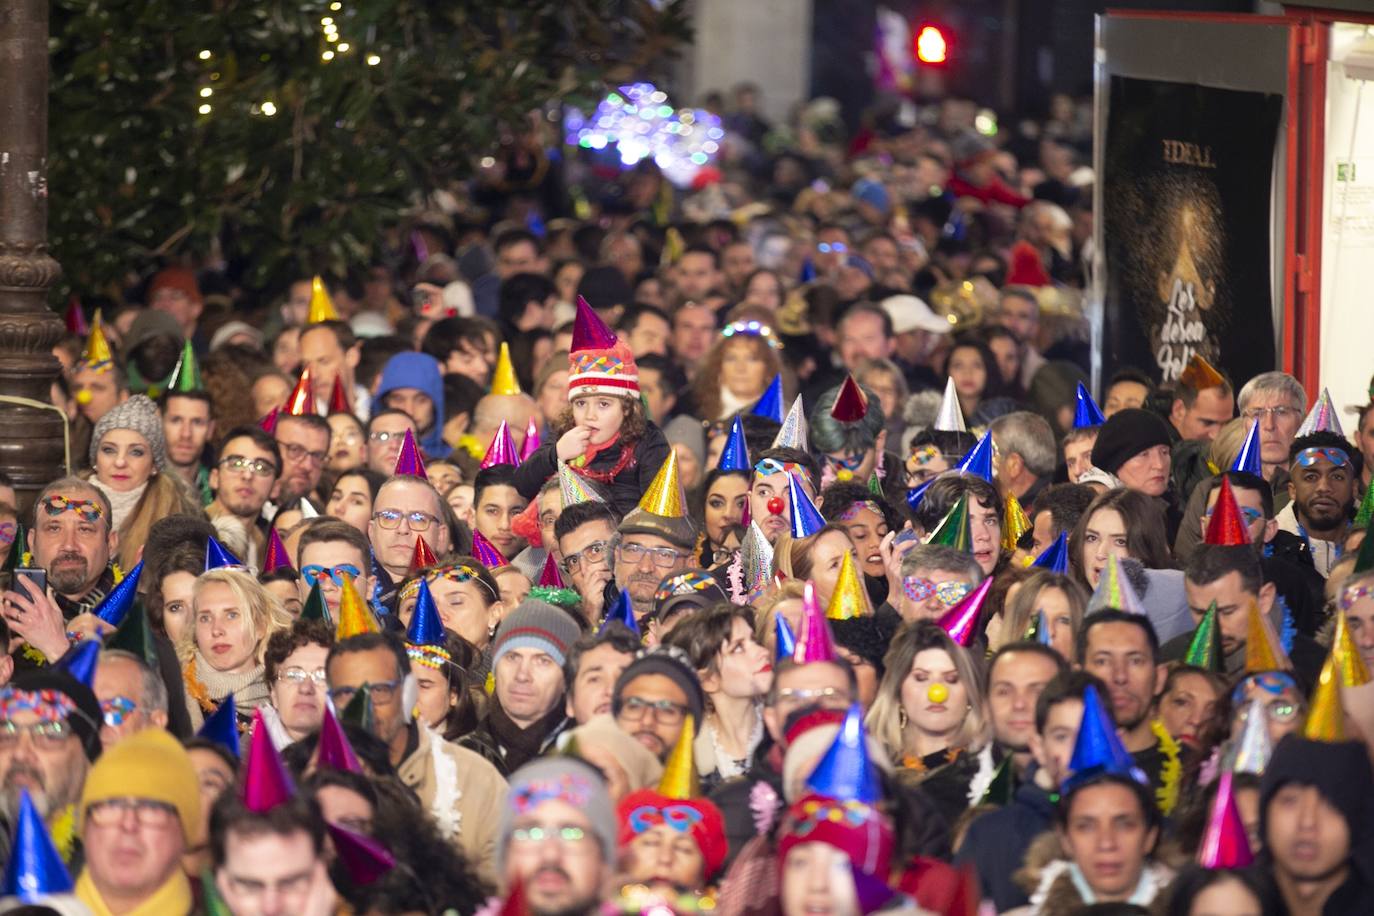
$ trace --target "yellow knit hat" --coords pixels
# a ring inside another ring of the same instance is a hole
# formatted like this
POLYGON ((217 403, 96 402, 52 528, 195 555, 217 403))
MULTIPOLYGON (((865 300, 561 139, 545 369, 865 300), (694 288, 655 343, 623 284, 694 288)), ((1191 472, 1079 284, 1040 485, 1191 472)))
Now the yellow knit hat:
POLYGON ((92 803, 118 798, 138 798, 167 803, 176 809, 188 844, 195 841, 200 828, 200 795, 197 775, 188 753, 170 734, 159 728, 149 728, 121 741, 104 752, 89 772, 85 782, 76 821, 78 830, 84 825, 86 809, 92 803))

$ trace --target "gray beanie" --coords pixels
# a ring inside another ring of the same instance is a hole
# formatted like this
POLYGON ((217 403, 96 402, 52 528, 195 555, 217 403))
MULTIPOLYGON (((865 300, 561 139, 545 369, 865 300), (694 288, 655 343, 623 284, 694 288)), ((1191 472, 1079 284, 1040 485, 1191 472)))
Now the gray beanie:
POLYGON ((534 648, 549 654, 561 668, 564 664, 568 650, 581 634, 578 624, 568 613, 557 606, 537 599, 526 599, 504 618, 498 628, 492 646, 492 670, 505 653, 515 648, 534 648))
POLYGON ((495 849, 495 871, 504 875, 506 857, 516 817, 534 812, 545 801, 562 801, 585 814, 600 845, 604 861, 610 865, 616 862, 617 836, 618 825, 615 806, 610 797, 602 774, 587 763, 573 757, 548 757, 534 760, 514 772, 509 779, 509 791, 501 812, 495 849))
POLYGON ((160 412, 154 402, 144 395, 136 394, 111 409, 97 422, 92 433, 89 456, 94 467, 100 442, 107 433, 119 429, 129 429, 144 437, 151 449, 156 470, 164 470, 166 458, 166 447, 160 412))

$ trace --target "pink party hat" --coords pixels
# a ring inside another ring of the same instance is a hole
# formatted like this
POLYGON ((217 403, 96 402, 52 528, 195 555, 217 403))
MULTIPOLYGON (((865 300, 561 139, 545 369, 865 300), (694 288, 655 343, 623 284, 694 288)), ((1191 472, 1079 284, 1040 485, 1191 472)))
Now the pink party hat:
POLYGON ((393 472, 393 476, 410 476, 428 480, 424 462, 417 445, 411 428, 406 428, 405 435, 393 472))
POLYGON ((248 759, 244 762, 241 786, 241 797, 246 807, 258 814, 264 814, 293 797, 295 793, 295 786, 282 760, 274 746, 260 709, 254 709, 252 735, 248 759))
POLYGON ((498 429, 491 440, 480 465, 483 469, 499 465, 509 465, 513 467, 518 467, 520 462, 511 432, 507 421, 502 420, 498 429))
POLYGON ((571 347, 572 352, 593 349, 600 350, 612 348, 617 341, 616 335, 605 323, 580 294, 577 298, 576 310, 571 347))
POLYGON ((490 571, 507 566, 509 562, 493 544, 479 531, 473 530, 473 548, 472 555, 490 571))
POLYGON ((323 719, 321 725, 316 755, 316 766, 321 767, 329 767, 337 770, 362 774, 363 769, 347 737, 329 705, 325 704, 323 719))
POLYGON ((796 663, 803 664, 818 662, 833 662, 837 657, 832 634, 823 609, 820 607, 813 581, 807 580, 804 586, 802 620, 796 640, 796 648, 793 658, 796 663))
POLYGON ((281 407, 275 407, 265 415, 259 419, 258 424, 261 429, 269 435, 274 435, 281 410, 281 407))
POLYGON ((565 588, 566 585, 562 577, 557 563, 553 554, 549 553, 543 566, 537 585, 552 588, 565 588))
POLYGON ((979 620, 984 603, 993 581, 991 576, 970 593, 938 620, 939 626, 946 631, 954 642, 966 648, 971 646, 977 633, 979 620))
POLYGON ((519 453, 520 462, 526 462, 542 444, 538 423, 535 417, 531 416, 525 431, 525 438, 519 453))
POLYGON ((396 862, 389 850, 374 838, 334 824, 328 823, 327 828, 340 864, 346 872, 351 883, 358 886, 370 886, 395 868, 396 862))
POLYGON ((290 560, 288 552, 276 528, 271 528, 269 534, 269 538, 262 568, 262 573, 270 573, 280 568, 294 568, 290 560))
POLYGON ((1250 848, 1246 831, 1234 799, 1232 771, 1224 771, 1219 778, 1219 784, 1202 841, 1198 848, 1198 863, 1209 869, 1229 869, 1246 867, 1252 863, 1254 856, 1250 848))

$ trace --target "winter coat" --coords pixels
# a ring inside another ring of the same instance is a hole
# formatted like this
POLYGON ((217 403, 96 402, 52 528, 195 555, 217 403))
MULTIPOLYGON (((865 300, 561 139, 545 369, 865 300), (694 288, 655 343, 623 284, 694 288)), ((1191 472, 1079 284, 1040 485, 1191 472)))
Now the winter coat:
MULTIPOLYGON (((586 478, 589 488, 601 493, 618 515, 624 516, 634 509, 668 456, 670 446, 659 428, 650 422, 645 433, 634 445, 634 457, 618 475, 607 482, 586 478)), ((515 487, 525 499, 534 499, 545 481, 557 472, 556 440, 540 447, 515 472, 515 487)), ((589 465, 590 471, 609 472, 619 461, 622 449, 614 445, 596 454, 589 465)))

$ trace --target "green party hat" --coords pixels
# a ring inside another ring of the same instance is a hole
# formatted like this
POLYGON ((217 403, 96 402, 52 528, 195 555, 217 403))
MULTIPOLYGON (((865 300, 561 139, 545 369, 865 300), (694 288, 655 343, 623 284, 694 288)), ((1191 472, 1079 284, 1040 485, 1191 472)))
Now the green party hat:
POLYGON ((299 616, 303 620, 321 620, 332 626, 333 622, 326 603, 323 597, 318 579, 312 586, 299 616))
POLYGON ((1360 528, 1368 528, 1374 517, 1374 483, 1370 484, 1365 490, 1354 520, 1354 526, 1360 528))
POLYGON ((166 392, 181 393, 187 393, 206 390, 204 384, 196 357, 193 349, 191 340, 187 339, 184 344, 182 353, 165 387, 166 392))
POLYGON ((1184 658, 1186 664, 1217 672, 1222 671, 1222 656, 1217 604, 1214 600, 1208 608, 1194 635, 1184 658))
POLYGON ((870 476, 867 482, 867 486, 870 493, 879 498, 885 498, 880 478, 875 470, 870 476))
POLYGON ((965 492, 926 539, 926 544, 936 544, 951 547, 964 552, 971 552, 971 533, 967 497, 965 492))
POLYGON ((338 717, 340 723, 352 724, 370 732, 374 729, 374 707, 371 695, 371 686, 365 682, 356 692, 346 705, 338 717))
POLYGON ((30 565, 25 559, 25 555, 28 551, 26 530, 22 522, 16 520, 15 529, 15 537, 10 550, 0 571, 11 572, 17 567, 30 565))
POLYGON ((977 801, 977 805, 987 805, 1006 806, 1012 802, 1016 788, 1014 771, 1012 766, 1014 754, 1007 754, 995 770, 992 778, 983 794, 977 801))

